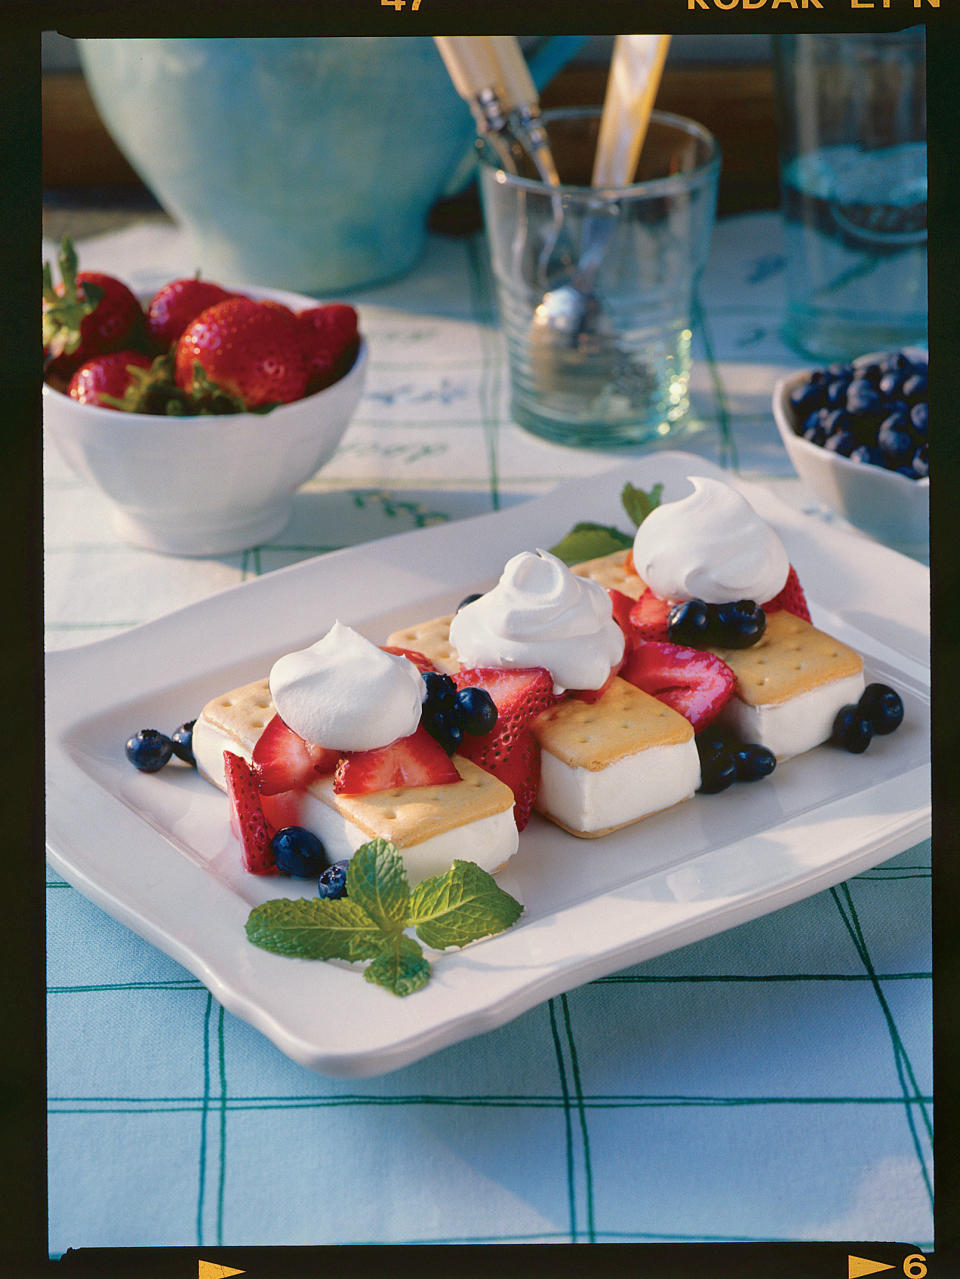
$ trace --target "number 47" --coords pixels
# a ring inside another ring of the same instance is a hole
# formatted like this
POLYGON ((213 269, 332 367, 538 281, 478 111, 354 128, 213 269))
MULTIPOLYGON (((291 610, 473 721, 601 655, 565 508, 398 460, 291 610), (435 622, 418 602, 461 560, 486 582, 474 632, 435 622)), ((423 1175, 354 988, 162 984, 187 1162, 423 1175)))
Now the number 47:
MULTIPOLYGON (((399 11, 405 6, 406 0, 381 0, 381 7, 393 7, 395 11, 399 11)), ((415 12, 419 10, 420 6, 421 0, 412 0, 411 11, 415 12)))

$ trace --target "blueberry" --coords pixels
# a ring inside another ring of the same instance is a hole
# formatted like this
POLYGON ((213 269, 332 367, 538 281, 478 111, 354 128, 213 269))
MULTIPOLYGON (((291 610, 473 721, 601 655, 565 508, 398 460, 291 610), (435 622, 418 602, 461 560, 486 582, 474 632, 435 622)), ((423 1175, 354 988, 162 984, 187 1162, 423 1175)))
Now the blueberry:
POLYGON ((820 408, 825 402, 825 386, 823 382, 815 382, 808 380, 790 390, 789 401, 795 413, 802 416, 807 414, 812 410, 820 408))
POLYGON ((905 374, 913 370, 913 365, 910 359, 902 352, 892 352, 886 356, 882 362, 884 369, 888 371, 898 372, 905 374))
POLYGON ((329 866, 320 873, 318 880, 318 896, 322 898, 337 899, 347 895, 347 871, 349 859, 338 861, 329 866))
POLYGON ((847 389, 849 383, 849 379, 838 379, 829 383, 827 387, 825 402, 825 406, 829 408, 841 408, 845 406, 847 389))
POLYGON ((758 642, 764 634, 766 622, 764 610, 753 600, 741 600, 717 605, 714 611, 714 629, 719 638, 719 643, 726 647, 738 649, 749 647, 758 642))
POLYGON ((902 387, 902 394, 905 400, 911 405, 928 398, 928 379, 926 373, 916 372, 906 379, 902 387))
POLYGON ((737 768, 734 755, 728 748, 708 755, 701 755, 701 783, 698 791, 705 794, 717 794, 729 788, 737 779, 737 768))
POLYGON ((776 766, 776 758, 772 751, 766 747, 755 743, 750 743, 742 746, 734 752, 734 758, 738 781, 755 781, 766 777, 772 773, 776 766))
POLYGON ((871 722, 874 734, 886 735, 896 730, 903 721, 904 709, 901 697, 895 690, 881 683, 873 683, 868 685, 857 704, 857 711, 871 722))
POLYGON ((818 446, 822 446, 825 442, 827 437, 827 432, 825 427, 816 415, 813 415, 815 420, 811 425, 805 426, 801 433, 804 439, 818 446))
POLYGON ((457 721, 463 732, 472 736, 481 736, 491 731, 496 724, 498 716, 496 705, 489 693, 484 689, 476 687, 466 687, 457 693, 454 710, 457 721))
POLYGON ((712 723, 695 736, 695 744, 701 760, 708 759, 722 752, 730 753, 739 747, 740 743, 732 734, 712 723))
POLYGON ((928 433, 928 401, 921 400, 912 405, 909 412, 909 418, 911 427, 918 436, 926 437, 928 433))
POLYGON ((912 460, 910 468, 914 478, 925 478, 929 476, 928 443, 922 442, 917 448, 912 460))
POLYGON ((873 362, 869 364, 858 366, 856 373, 858 377, 867 382, 873 386, 877 386, 885 371, 882 363, 877 362, 873 362))
POLYGON ((850 752, 859 754, 866 750, 872 738, 874 729, 871 720, 855 705, 851 704, 842 707, 835 717, 832 732, 832 741, 850 752))
POLYGON ((875 413, 883 409, 882 400, 875 387, 861 377, 857 377, 848 385, 846 397, 846 406, 849 411, 856 414, 875 413))
POLYGON ((851 461, 883 467, 886 467, 886 456, 877 445, 863 444, 854 449, 849 456, 851 461))
POLYGON ((454 705, 433 709, 425 708, 421 721, 428 732, 448 754, 452 754, 462 741, 463 731, 457 718, 454 705))
POLYGON ((828 435, 841 430, 848 431, 854 430, 855 424, 853 416, 846 410, 842 408, 838 408, 821 413, 820 419, 828 435))
POLYGON ((277 831, 270 842, 278 868, 285 874, 300 878, 317 878, 328 865, 326 851, 320 839, 310 831, 300 826, 286 826, 277 831))
POLYGON ((856 375, 852 365, 842 362, 837 362, 829 366, 826 371, 829 378, 849 382, 856 375))
POLYGON ((192 747, 192 737, 195 720, 190 720, 179 726, 171 736, 172 750, 178 759, 196 768, 196 762, 192 747))
POLYGON ((461 600, 457 607, 457 612, 458 612, 465 607, 470 604, 481 598, 481 593, 472 593, 474 594, 469 594, 461 600))
POLYGON ((152 773, 157 771, 167 764, 173 752, 173 744, 170 738, 155 729, 141 729, 125 743, 125 753, 128 760, 141 772, 152 773))
POLYGON ((824 443, 825 449, 848 457, 853 450, 859 444, 852 432, 841 430, 829 436, 824 443))
POLYGON ((893 468, 911 462, 915 449, 915 443, 911 434, 905 425, 906 419, 893 414, 882 423, 877 435, 877 443, 885 455, 887 465, 893 468))
POLYGON ((827 412, 825 408, 814 409, 813 413, 809 413, 795 430, 797 435, 805 435, 809 431, 822 431, 826 433, 826 428, 823 424, 823 418, 827 412))
POLYGON ((433 671, 422 672, 422 678, 426 689, 425 704, 437 709, 448 708, 453 706, 457 691, 455 681, 448 675, 433 671))
POLYGON ((672 643, 696 647, 708 643, 711 627, 711 612, 707 604, 698 598, 675 604, 669 611, 667 619, 668 638, 672 643))
POLYGON ((878 389, 888 400, 894 398, 899 392, 904 380, 904 372, 896 371, 885 372, 878 384, 878 389))

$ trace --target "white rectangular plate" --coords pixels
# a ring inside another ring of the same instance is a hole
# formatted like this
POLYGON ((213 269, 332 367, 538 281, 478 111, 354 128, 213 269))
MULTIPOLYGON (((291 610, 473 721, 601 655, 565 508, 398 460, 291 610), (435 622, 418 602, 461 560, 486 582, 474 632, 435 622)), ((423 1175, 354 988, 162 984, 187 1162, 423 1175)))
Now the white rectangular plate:
POLYGON ((298 1063, 331 1075, 360 1076, 384 1073, 502 1023, 562 991, 792 903, 884 860, 928 835, 930 827, 928 571, 912 560, 794 512, 760 486, 739 484, 761 514, 778 529, 806 590, 815 622, 864 653, 868 677, 897 686, 907 707, 904 726, 857 757, 826 746, 781 765, 769 780, 701 797, 599 840, 578 840, 534 815, 500 883, 527 907, 514 929, 464 949, 433 955, 433 978, 421 992, 401 999, 367 982, 348 965, 281 958, 249 945, 243 928, 251 906, 270 897, 311 895, 309 882, 250 876, 241 871, 223 794, 180 765, 142 776, 125 761, 122 743, 141 726, 170 731, 216 694, 265 674, 276 656, 312 642, 339 617, 379 642, 399 626, 452 610, 465 594, 491 585, 512 553, 555 544, 577 519, 629 526, 618 500, 625 481, 647 488, 662 480, 667 500, 685 494, 687 474, 723 474, 708 462, 683 453, 666 452, 635 460, 502 512, 412 532, 306 561, 249 582, 104 641, 50 654, 47 660, 47 833, 50 862, 75 887, 199 977, 227 1009, 253 1024, 298 1063))

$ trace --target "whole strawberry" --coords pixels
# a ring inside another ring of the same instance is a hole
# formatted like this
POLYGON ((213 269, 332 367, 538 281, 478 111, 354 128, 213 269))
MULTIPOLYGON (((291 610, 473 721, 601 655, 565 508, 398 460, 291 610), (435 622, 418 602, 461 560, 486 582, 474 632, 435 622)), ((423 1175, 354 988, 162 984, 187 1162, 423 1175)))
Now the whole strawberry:
POLYGON ((43 344, 48 381, 66 380, 83 363, 94 356, 119 351, 145 348, 145 319, 139 301, 125 284, 114 277, 98 272, 77 272, 77 254, 69 237, 64 237, 58 256, 61 281, 55 286, 49 262, 43 266, 43 344))
POLYGON ((358 317, 355 308, 345 303, 329 303, 300 311, 296 316, 303 333, 309 372, 308 395, 330 385, 344 375, 353 364, 358 346, 358 317))
POLYGON ((300 399, 306 392, 308 376, 298 325, 286 308, 261 304, 244 297, 234 297, 206 309, 188 325, 177 343, 175 357, 175 378, 178 385, 201 403, 205 400, 231 402, 235 411, 262 409, 300 399))
POLYGON ((93 357, 73 373, 67 388, 67 395, 81 403, 116 409, 123 407, 123 400, 136 377, 134 370, 149 370, 152 361, 140 352, 126 350, 93 357))
POLYGON ((164 285, 154 296, 146 307, 146 325, 149 340, 156 351, 167 351, 180 337, 187 326, 206 309, 235 295, 214 282, 193 277, 174 280, 164 285))

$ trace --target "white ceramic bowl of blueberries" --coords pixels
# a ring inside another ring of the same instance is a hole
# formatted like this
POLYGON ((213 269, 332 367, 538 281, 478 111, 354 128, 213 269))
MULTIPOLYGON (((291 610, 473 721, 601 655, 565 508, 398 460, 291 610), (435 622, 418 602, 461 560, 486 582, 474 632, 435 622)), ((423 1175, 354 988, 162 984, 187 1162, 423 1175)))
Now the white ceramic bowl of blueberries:
POLYGON ((874 538, 909 554, 924 556, 928 549, 929 498, 927 352, 910 346, 900 351, 867 354, 849 363, 793 373, 779 380, 773 392, 773 412, 780 435, 796 472, 822 504, 874 538))

